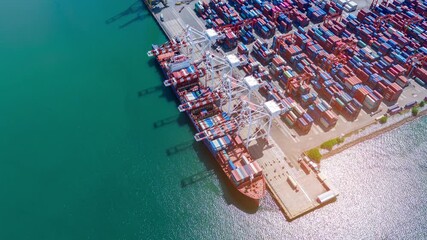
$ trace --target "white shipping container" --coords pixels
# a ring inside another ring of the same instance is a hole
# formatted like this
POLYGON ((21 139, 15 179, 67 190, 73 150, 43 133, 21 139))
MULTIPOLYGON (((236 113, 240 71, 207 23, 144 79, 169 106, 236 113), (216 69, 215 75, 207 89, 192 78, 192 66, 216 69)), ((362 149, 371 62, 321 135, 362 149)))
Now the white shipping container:
POLYGON ((331 0, 335 3, 338 3, 342 5, 343 7, 345 3, 351 0, 331 0))
POLYGON ((319 195, 317 199, 317 200, 319 203, 323 203, 328 201, 334 198, 335 198, 336 194, 332 191, 329 191, 319 195))
POLYGON ((296 120, 297 118, 297 117, 293 111, 290 111, 289 114, 291 118, 292 116, 292 119, 296 120))
POLYGON ((290 183, 290 185, 292 189, 296 189, 297 188, 297 184, 294 179, 290 176, 288 176, 288 180, 287 178, 289 185, 290 183))
POLYGON ((350 1, 346 3, 344 7, 344 10, 348 12, 352 12, 356 10, 358 6, 357 3, 353 2, 354 1, 350 1))
POLYGON ((295 109, 295 113, 299 116, 302 116, 303 115, 304 111, 298 104, 296 107, 295 105, 294 111, 295 109))
POLYGON ((375 106, 375 102, 373 98, 370 96, 368 95, 367 94, 363 103, 363 105, 369 109, 371 109, 375 106))
POLYGON ((325 128, 329 128, 330 125, 329 124, 322 116, 319 121, 320 121, 320 122, 323 126, 325 128))

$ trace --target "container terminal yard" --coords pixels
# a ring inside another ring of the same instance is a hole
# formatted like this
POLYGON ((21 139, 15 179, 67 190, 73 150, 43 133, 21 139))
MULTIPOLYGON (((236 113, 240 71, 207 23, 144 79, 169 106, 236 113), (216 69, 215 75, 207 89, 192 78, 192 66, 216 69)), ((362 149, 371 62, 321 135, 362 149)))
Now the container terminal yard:
MULTIPOLYGON (((147 53, 156 58, 165 73, 165 86, 171 86, 181 101, 179 111, 188 113, 196 129, 195 139, 211 146, 213 142, 225 138, 239 138, 238 144, 249 151, 250 159, 243 162, 259 165, 269 191, 287 218, 291 220, 335 199, 338 194, 316 164, 302 153, 326 141, 370 125, 383 115, 392 115, 423 100, 426 96, 427 72, 427 5, 419 1, 352 1, 342 0, 334 1, 284 0, 262 1, 223 0, 181 1, 170 0, 158 2, 149 1, 145 3, 170 41, 162 45, 153 45, 153 49, 147 53), (201 127, 192 117, 195 109, 202 109, 211 104, 218 108, 228 124, 207 119, 212 123, 207 128, 201 127), (194 85, 211 93, 183 101, 179 91, 194 85)), ((245 168, 224 163, 223 170, 239 189, 244 180, 256 182, 249 170, 245 174, 239 171, 245 168)))

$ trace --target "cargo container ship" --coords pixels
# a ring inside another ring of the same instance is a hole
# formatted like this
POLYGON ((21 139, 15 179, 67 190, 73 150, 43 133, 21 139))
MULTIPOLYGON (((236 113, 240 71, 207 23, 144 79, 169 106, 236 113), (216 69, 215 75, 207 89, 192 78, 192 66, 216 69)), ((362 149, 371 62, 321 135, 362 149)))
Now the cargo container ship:
POLYGON ((220 109, 217 104, 221 96, 219 92, 212 91, 209 87, 205 87, 200 81, 200 77, 204 76, 205 72, 203 68, 199 68, 198 64, 192 63, 186 56, 181 54, 177 51, 164 53, 159 52, 160 48, 154 45, 152 52, 161 68, 164 74, 169 79, 164 82, 166 86, 170 86, 180 102, 179 111, 186 112, 196 130, 199 134, 195 137, 202 137, 201 141, 205 144, 220 166, 222 170, 235 188, 242 194, 259 205, 260 201, 266 194, 265 188, 265 180, 261 168, 258 163, 254 161, 237 132, 237 127, 233 119, 220 109))

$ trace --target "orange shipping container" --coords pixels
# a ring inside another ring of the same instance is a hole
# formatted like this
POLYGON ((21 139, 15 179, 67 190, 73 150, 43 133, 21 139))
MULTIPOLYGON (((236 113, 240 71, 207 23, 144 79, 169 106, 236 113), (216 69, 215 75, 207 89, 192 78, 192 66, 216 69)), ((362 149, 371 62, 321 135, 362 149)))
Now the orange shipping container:
POLYGON ((403 91, 403 89, 396 83, 392 83, 389 87, 395 91, 395 92, 399 93, 403 91))
POLYGON ((157 60, 160 62, 167 60, 173 57, 176 54, 173 52, 167 52, 169 53, 165 53, 157 56, 157 60))

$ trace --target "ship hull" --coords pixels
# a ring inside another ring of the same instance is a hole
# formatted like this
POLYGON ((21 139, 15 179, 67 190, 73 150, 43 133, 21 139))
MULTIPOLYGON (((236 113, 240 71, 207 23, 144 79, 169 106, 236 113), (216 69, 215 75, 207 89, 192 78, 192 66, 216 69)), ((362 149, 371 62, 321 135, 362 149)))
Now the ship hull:
MULTIPOLYGON (((235 189, 238 190, 239 194, 240 194, 252 201, 258 207, 260 203, 260 199, 265 195, 265 181, 264 177, 258 177, 257 181, 260 181, 260 186, 262 193, 257 197, 251 196, 245 193, 244 190, 240 190, 237 186, 236 187, 231 179, 231 175, 226 173, 225 169, 228 167, 222 163, 217 152, 213 149, 209 143, 209 141, 205 139, 203 142, 204 144, 208 149, 212 156, 213 155, 216 161, 220 166, 222 170, 222 172, 226 175, 227 179, 231 182, 235 189)), ((186 112, 186 114, 191 121, 192 124, 196 131, 197 132, 198 132, 202 131, 189 112, 186 112)), ((180 97, 176 88, 172 86, 173 92, 177 96, 178 100, 180 97)))
MULTIPOLYGON (((262 174, 258 176, 251 182, 242 184, 242 186, 236 186, 233 181, 230 171, 227 171, 228 166, 221 161, 218 151, 212 148, 212 147, 208 140, 204 139, 206 140, 202 140, 204 144, 208 149, 215 159, 221 168, 223 172, 229 180, 235 189, 248 200, 255 205, 259 207, 260 200, 265 194, 265 180, 262 174), (258 194, 254 194, 252 188, 250 193, 244 189, 247 186, 252 186, 258 190, 258 194)), ((203 130, 199 126, 196 119, 192 117, 191 112, 185 111, 196 131, 199 132, 203 130)), ((175 95, 181 103, 186 103, 182 101, 182 100, 178 90, 173 84, 171 87, 175 95)), ((163 68, 159 61, 160 66, 165 77, 169 78, 167 69, 163 68)))

